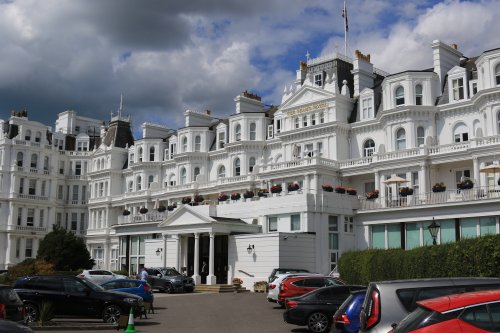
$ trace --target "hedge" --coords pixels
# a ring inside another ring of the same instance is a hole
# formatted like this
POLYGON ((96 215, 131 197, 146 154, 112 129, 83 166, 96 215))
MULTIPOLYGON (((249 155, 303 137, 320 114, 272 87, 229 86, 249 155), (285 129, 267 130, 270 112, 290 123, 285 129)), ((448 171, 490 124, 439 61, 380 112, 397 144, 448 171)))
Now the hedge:
POLYGON ((447 277, 468 277, 472 276, 483 277, 500 277, 500 234, 489 236, 462 240, 458 242, 439 245, 419 247, 411 250, 395 249, 383 250, 375 249, 346 252, 339 258, 338 267, 341 278, 348 283, 355 284, 367 284, 371 281, 378 281, 400 279, 447 277))

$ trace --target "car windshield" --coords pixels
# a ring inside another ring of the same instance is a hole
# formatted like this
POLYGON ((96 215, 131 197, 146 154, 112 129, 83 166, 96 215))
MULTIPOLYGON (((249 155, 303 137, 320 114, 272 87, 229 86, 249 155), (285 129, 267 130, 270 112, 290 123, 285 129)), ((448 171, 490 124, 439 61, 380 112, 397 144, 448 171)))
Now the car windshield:
POLYGON ((105 289, 99 285, 90 280, 86 279, 81 279, 81 281, 94 291, 104 291, 105 289))
POLYGON ((167 276, 176 276, 181 275, 176 269, 172 268, 167 268, 169 269, 165 269, 161 270, 164 275, 167 276))

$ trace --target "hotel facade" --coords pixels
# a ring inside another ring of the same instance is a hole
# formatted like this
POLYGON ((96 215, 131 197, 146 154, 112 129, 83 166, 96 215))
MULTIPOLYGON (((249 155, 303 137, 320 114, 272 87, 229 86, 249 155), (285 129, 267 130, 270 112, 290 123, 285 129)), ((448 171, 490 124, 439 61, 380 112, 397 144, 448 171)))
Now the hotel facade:
POLYGON ((470 58, 462 54, 457 47, 436 40, 432 42, 428 55, 433 57, 433 68, 389 74, 374 67, 369 56, 357 51, 353 59, 337 54, 311 59, 300 64, 295 81, 286 85, 280 106, 266 106, 257 95, 245 91, 236 97, 234 114, 221 120, 209 112, 184 111, 185 126, 175 130, 153 123, 142 123, 142 139, 133 139, 129 117, 123 117, 121 108, 107 123, 79 116, 74 110, 60 113, 54 128, 29 120, 25 112, 14 112, 9 120, 2 121, 3 134, 0 140, 0 268, 10 266, 36 255, 39 242, 55 223, 84 237, 98 268, 136 272, 144 265, 151 267, 173 266, 201 282, 200 270, 204 262, 209 266, 206 284, 227 283, 234 277, 242 278, 247 286, 266 278, 274 267, 300 267, 323 273, 332 271, 343 251, 373 248, 412 248, 432 244, 433 239, 427 229, 434 219, 440 226, 437 243, 457 242, 461 239, 499 233, 500 203, 500 126, 500 49, 489 50, 470 58))

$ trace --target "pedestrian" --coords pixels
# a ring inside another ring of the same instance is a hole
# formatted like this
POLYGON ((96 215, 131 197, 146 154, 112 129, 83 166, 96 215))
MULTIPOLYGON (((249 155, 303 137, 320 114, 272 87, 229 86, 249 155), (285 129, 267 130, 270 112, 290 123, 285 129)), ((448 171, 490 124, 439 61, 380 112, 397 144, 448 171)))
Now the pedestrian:
POLYGON ((202 283, 206 283, 206 278, 208 274, 207 269, 207 265, 205 261, 203 261, 202 264, 201 271, 202 283))
POLYGON ((145 267, 142 267, 142 269, 140 273, 140 279, 144 281, 147 281, 148 273, 145 267))

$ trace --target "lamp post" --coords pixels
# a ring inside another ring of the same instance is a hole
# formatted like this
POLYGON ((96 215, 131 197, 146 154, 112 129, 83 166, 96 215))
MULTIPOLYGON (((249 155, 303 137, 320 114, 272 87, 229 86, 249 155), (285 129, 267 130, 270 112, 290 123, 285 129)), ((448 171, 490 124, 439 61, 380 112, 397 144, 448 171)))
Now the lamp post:
POLYGON ((436 223, 434 217, 433 220, 431 224, 427 227, 433 239, 433 245, 435 245, 437 244, 436 240, 438 232, 439 232, 440 226, 440 225, 436 223))

